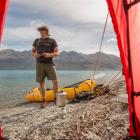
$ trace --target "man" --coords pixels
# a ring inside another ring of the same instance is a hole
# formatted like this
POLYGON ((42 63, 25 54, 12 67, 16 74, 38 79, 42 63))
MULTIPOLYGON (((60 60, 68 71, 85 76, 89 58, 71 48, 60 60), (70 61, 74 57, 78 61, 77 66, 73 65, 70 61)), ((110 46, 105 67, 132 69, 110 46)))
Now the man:
POLYGON ((45 100, 45 78, 47 77, 48 80, 52 80, 53 88, 55 96, 58 90, 58 85, 56 72, 55 65, 52 59, 60 54, 58 48, 57 44, 55 40, 49 37, 49 30, 47 26, 41 26, 36 29, 40 32, 41 38, 35 39, 34 44, 33 42, 32 54, 36 59, 36 80, 39 84, 40 90, 43 100, 43 102, 41 106, 42 108, 46 106, 47 104, 47 102, 45 100))

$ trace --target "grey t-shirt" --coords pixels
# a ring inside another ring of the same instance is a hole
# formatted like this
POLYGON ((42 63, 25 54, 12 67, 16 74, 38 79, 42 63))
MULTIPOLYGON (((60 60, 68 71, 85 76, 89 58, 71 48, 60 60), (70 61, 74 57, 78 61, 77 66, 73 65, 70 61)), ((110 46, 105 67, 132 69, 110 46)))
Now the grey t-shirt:
MULTIPOLYGON (((51 38, 37 38, 39 39, 35 39, 35 42, 34 40, 33 45, 36 49, 39 54, 46 53, 53 53, 54 52, 54 48, 58 47, 57 46, 57 44, 55 40, 51 38)), ((37 58, 37 62, 45 63, 54 64, 53 62, 53 58, 52 57, 46 58, 43 56, 39 56, 41 57, 37 58)))

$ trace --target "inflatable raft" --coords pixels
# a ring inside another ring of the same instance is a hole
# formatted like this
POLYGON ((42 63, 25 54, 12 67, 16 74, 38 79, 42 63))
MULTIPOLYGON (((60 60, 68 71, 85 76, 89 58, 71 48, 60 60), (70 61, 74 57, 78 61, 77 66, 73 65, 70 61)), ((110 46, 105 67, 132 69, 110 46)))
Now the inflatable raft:
MULTIPOLYGON (((77 95, 83 92, 89 92, 93 90, 94 90, 94 89, 96 86, 96 81, 90 80, 87 80, 80 82, 76 84, 66 87, 62 88, 59 89, 59 92, 66 92, 67 94, 67 96, 66 96, 68 100, 71 100, 75 98, 76 96, 77 95)), ((40 90, 37 88, 33 88, 31 91, 26 94, 25 99, 30 102, 33 101, 42 101, 42 96, 41 98, 40 90)), ((55 100, 55 96, 53 91, 51 88, 50 90, 46 90, 45 95, 45 100, 48 101, 53 101, 55 100)))

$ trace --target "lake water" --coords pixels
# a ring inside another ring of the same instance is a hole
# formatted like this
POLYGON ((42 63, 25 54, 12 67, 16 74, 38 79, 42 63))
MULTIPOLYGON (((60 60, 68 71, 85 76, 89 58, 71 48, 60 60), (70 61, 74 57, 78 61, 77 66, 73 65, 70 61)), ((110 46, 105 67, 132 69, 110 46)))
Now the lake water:
MULTIPOLYGON (((25 101, 24 98, 24 97, 28 91, 32 89, 33 87, 37 87, 38 85, 35 80, 35 71, 31 70, 0 70, 0 108, 6 106, 11 106, 25 101)), ((93 71, 86 71, 82 70, 78 71, 67 71, 60 70, 58 71, 57 72, 59 84, 59 87, 62 87, 67 86, 72 84, 86 79, 90 79, 92 74, 93 74, 93 71)), ((96 76, 95 76, 97 83, 104 83, 110 80, 114 76, 119 72, 117 71, 98 71, 96 76)), ((51 86, 52 86, 50 81, 46 80, 46 87, 51 88, 51 86)))

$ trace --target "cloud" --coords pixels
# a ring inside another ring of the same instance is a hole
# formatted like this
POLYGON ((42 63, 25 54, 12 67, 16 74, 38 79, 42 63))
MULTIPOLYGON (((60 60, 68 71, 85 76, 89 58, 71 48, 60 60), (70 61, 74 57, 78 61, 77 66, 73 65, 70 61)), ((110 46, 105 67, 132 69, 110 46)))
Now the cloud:
MULTIPOLYGON (((49 26, 50 30, 51 37, 55 38, 61 51, 65 50, 66 51, 72 51, 72 50, 85 53, 93 53, 97 52, 99 47, 102 35, 103 25, 101 24, 80 24, 72 26, 63 28, 62 26, 51 25, 49 26)), ((36 27, 37 27, 43 23, 43 21, 32 21, 29 26, 21 27, 10 28, 6 28, 4 31, 4 41, 7 45, 17 49, 19 50, 23 50, 27 49, 27 50, 31 49, 32 43, 34 39, 39 37, 39 33, 36 31, 36 27)), ((103 45, 105 44, 107 46, 106 44, 110 45, 106 40, 112 37, 113 33, 109 30, 110 31, 107 31, 105 35, 105 39, 103 45)), ((111 49, 112 51, 113 54, 113 49, 111 49)), ((105 48, 104 51, 106 50, 105 48)))
MULTIPOLYGON (((43 0, 38 2, 37 0, 26 0, 22 1, 16 0, 11 0, 11 1, 6 24, 6 28, 4 30, 4 34, 3 43, 10 48, 18 50, 27 50, 31 49, 33 42, 35 38, 39 37, 39 33, 36 31, 36 27, 41 26, 39 25, 47 24, 50 29, 50 33, 52 38, 56 39, 57 42, 61 51, 65 50, 66 51, 72 51, 72 50, 84 53, 93 53, 98 51, 99 46, 103 30, 105 20, 107 12, 107 6, 105 1, 101 0, 96 1, 96 0, 56 0, 43 0)), ((109 18, 103 45, 106 47, 102 50, 112 53, 117 54, 117 49, 110 47, 115 45, 117 43, 109 39, 115 38, 113 29, 112 28, 110 19, 109 18)))
POLYGON ((108 43, 112 42, 116 42, 116 38, 111 38, 107 40, 108 43))
POLYGON ((9 49, 9 47, 3 43, 2 43, 0 47, 0 50, 7 49, 9 49))
POLYGON ((5 31, 5 41, 11 40, 13 41, 20 40, 18 41, 28 40, 26 41, 30 40, 35 37, 35 30, 34 32, 33 28, 29 27, 19 27, 15 28, 6 28, 5 31))
MULTIPOLYGON (((11 0, 11 3, 13 3, 19 7, 25 7, 27 10, 28 12, 28 9, 32 9, 31 12, 32 13, 36 13, 44 15, 46 14, 46 18, 49 13, 52 16, 63 17, 64 20, 68 19, 85 22, 103 22, 103 20, 107 12, 107 6, 106 1, 100 0, 96 1, 96 0, 59 0, 41 0, 40 2, 33 0, 27 0, 21 1, 15 0, 11 0)), ((25 10, 24 12, 26 12, 25 10)))

